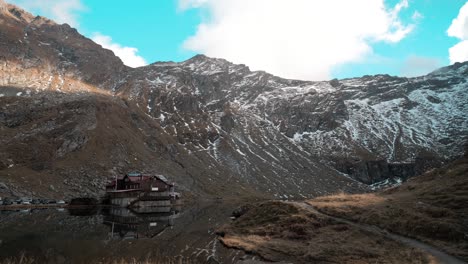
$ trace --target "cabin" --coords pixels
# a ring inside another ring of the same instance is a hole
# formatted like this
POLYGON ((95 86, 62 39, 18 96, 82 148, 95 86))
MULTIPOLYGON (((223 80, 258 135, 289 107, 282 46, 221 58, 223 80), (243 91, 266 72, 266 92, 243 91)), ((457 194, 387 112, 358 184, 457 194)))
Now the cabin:
POLYGON ((140 211, 145 212, 151 207, 169 206, 176 200, 180 198, 180 193, 175 192, 175 184, 169 181, 162 175, 154 175, 144 174, 136 172, 132 172, 120 177, 116 177, 110 181, 108 185, 106 185, 106 197, 111 205, 133 208, 139 208, 140 211))
POLYGON ((139 173, 133 172, 120 177, 113 179, 106 187, 106 192, 121 191, 129 191, 152 192, 169 192, 174 190, 174 183, 169 182, 163 175, 147 175, 139 173))

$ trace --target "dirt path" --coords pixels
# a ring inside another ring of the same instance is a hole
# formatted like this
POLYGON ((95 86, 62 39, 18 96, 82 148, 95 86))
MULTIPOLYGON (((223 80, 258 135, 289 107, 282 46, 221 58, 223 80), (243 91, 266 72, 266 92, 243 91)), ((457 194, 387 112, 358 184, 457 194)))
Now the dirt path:
POLYGON ((397 241, 412 247, 417 248, 432 255, 439 263, 456 264, 467 264, 467 263, 455 257, 441 251, 429 245, 419 241, 399 235, 391 233, 376 226, 362 224, 354 222, 341 218, 322 213, 315 208, 311 205, 305 202, 291 202, 304 208, 312 211, 317 214, 328 217, 336 221, 350 225, 369 232, 381 234, 386 237, 395 241, 397 241))

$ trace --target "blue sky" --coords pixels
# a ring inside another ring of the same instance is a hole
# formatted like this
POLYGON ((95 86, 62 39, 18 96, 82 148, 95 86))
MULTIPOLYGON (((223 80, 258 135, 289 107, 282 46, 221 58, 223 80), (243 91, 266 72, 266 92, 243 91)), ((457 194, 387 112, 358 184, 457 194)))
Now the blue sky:
MULTIPOLYGON (((404 74, 404 70, 405 62, 412 57, 417 57, 430 59, 437 63, 436 66, 445 66, 450 64, 449 57, 449 48, 455 45, 458 41, 456 38, 447 36, 447 30, 458 13, 460 9, 466 2, 465 0, 451 0, 447 1, 441 0, 416 0, 411 2, 412 10, 416 10, 423 15, 423 17, 412 32, 398 43, 394 44, 380 43, 373 46, 376 53, 388 59, 389 60, 360 64, 350 64, 335 72, 338 77, 359 76, 367 74, 387 73, 394 75, 399 75, 404 74)), ((409 20, 411 12, 405 12, 404 19, 409 20)))
MULTIPOLYGON (((131 59, 137 65, 161 61, 182 61, 200 52, 215 57, 222 57, 234 62, 247 64, 254 70, 265 70, 284 77, 315 80, 335 78, 343 78, 382 73, 394 75, 414 76, 427 73, 436 68, 450 64, 449 49, 466 40, 467 28, 458 30, 457 38, 448 36, 447 31, 467 0, 333 0, 323 1, 293 0, 144 0, 137 1, 67 0, 10 0, 31 12, 72 24, 84 35, 106 44, 108 48, 126 50, 120 57, 129 65, 131 59)), ((459 56, 459 61, 468 58, 468 51, 459 46, 459 56)))
POLYGON ((96 32, 111 36, 113 40, 126 46, 137 47, 141 56, 151 63, 157 61, 181 61, 189 58, 197 53, 185 50, 181 47, 183 42, 188 36, 194 34, 201 18, 197 10, 178 11, 178 5, 177 1, 169 0, 148 0, 138 1, 138 4, 134 4, 128 1, 113 1, 117 4, 108 5, 108 1, 85 0, 81 2, 89 9, 81 14, 80 23, 80 27, 85 34, 89 36, 96 32))

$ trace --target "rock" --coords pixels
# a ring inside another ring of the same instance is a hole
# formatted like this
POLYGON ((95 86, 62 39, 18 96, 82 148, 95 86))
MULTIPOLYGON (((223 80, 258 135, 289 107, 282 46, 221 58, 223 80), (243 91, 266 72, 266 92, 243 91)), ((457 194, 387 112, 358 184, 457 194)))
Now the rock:
POLYGON ((233 128, 234 128, 235 124, 235 122, 232 116, 232 114, 226 114, 221 117, 221 124, 220 124, 222 129, 227 132, 230 133, 233 128))
POLYGON ((78 130, 76 130, 66 136, 61 146, 57 151, 57 156, 62 157, 68 153, 71 152, 75 151, 81 148, 85 145, 88 140, 88 137, 78 130))
POLYGON ((389 163, 385 160, 372 160, 368 161, 360 161, 354 162, 350 161, 338 162, 336 166, 339 170, 357 180, 366 184, 372 184, 383 181, 387 179, 399 178, 405 180, 416 175, 415 163, 389 163))
POLYGON ((249 211, 252 207, 253 206, 249 204, 247 205, 243 205, 237 208, 232 212, 232 216, 236 218, 237 218, 243 215, 249 211))
POLYGON ((8 186, 4 183, 0 182, 0 189, 5 190, 9 190, 8 186))
POLYGON ((89 197, 86 197, 82 198, 73 198, 70 202, 69 204, 72 205, 97 205, 99 203, 97 199, 95 198, 89 197))
POLYGON ((336 88, 341 86, 341 84, 338 79, 334 79, 330 81, 329 80, 330 85, 335 88, 336 88))
POLYGON ((173 144, 168 144, 166 147, 166 149, 171 156, 172 157, 174 157, 179 153, 178 150, 177 146, 173 144))

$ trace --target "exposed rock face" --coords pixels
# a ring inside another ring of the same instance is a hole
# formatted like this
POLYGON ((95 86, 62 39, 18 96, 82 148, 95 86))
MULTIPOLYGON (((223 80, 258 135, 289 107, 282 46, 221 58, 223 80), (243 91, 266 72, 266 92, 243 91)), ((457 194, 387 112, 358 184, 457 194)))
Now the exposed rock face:
POLYGON ((389 163, 385 160, 369 160, 371 161, 346 162, 336 165, 337 169, 364 183, 368 184, 372 184, 383 181, 387 179, 398 179, 405 180, 411 177, 416 175, 415 164, 413 163, 389 163))
MULTIPOLYGON (((288 141, 316 157, 327 160, 337 168, 346 160, 356 160, 366 168, 366 176, 355 177, 369 184, 391 177, 406 178, 416 173, 420 173, 462 153, 462 146, 468 135, 468 105, 467 80, 468 64, 456 64, 422 77, 408 79, 382 75, 325 82, 307 82, 281 79, 263 72, 251 72, 245 65, 235 65, 221 59, 213 59, 200 55, 181 63, 158 63, 137 69, 126 79, 130 82, 116 90, 119 94, 131 98, 146 106, 149 114, 156 118, 164 116, 164 126, 180 127, 189 120, 180 115, 179 98, 189 97, 199 101, 196 111, 210 114, 211 118, 204 121, 205 130, 219 132, 217 124, 232 137, 231 132, 237 123, 240 129, 248 127, 239 120, 243 117, 247 120, 257 120, 256 128, 259 134, 278 133, 288 141), (386 163, 412 163, 416 168, 392 175, 386 163), (421 153, 430 153, 430 160, 437 161, 430 166, 429 160, 423 167, 421 153), (223 114, 218 118, 221 112, 226 112, 227 107, 229 115, 223 114)), ((266 137, 264 143, 281 148, 285 144, 266 137)), ((206 148, 208 141, 200 138, 206 148)))
POLYGON ((312 82, 283 79, 264 72, 252 72, 246 65, 236 65, 224 60, 198 55, 184 62, 160 62, 134 69, 128 68, 110 51, 102 48, 66 25, 58 25, 47 19, 34 16, 8 4, 0 16, 0 174, 5 175, 14 191, 21 192, 20 186, 30 185, 33 180, 39 187, 53 181, 54 189, 36 187, 44 192, 96 195, 102 190, 106 178, 131 170, 140 170, 164 174, 198 195, 219 195, 263 194, 279 198, 314 196, 343 190, 352 192, 368 188, 342 175, 337 169, 365 183, 372 183, 393 177, 405 178, 460 154, 468 134, 468 63, 458 64, 441 69, 426 76, 410 79, 381 75, 325 82, 312 82))

